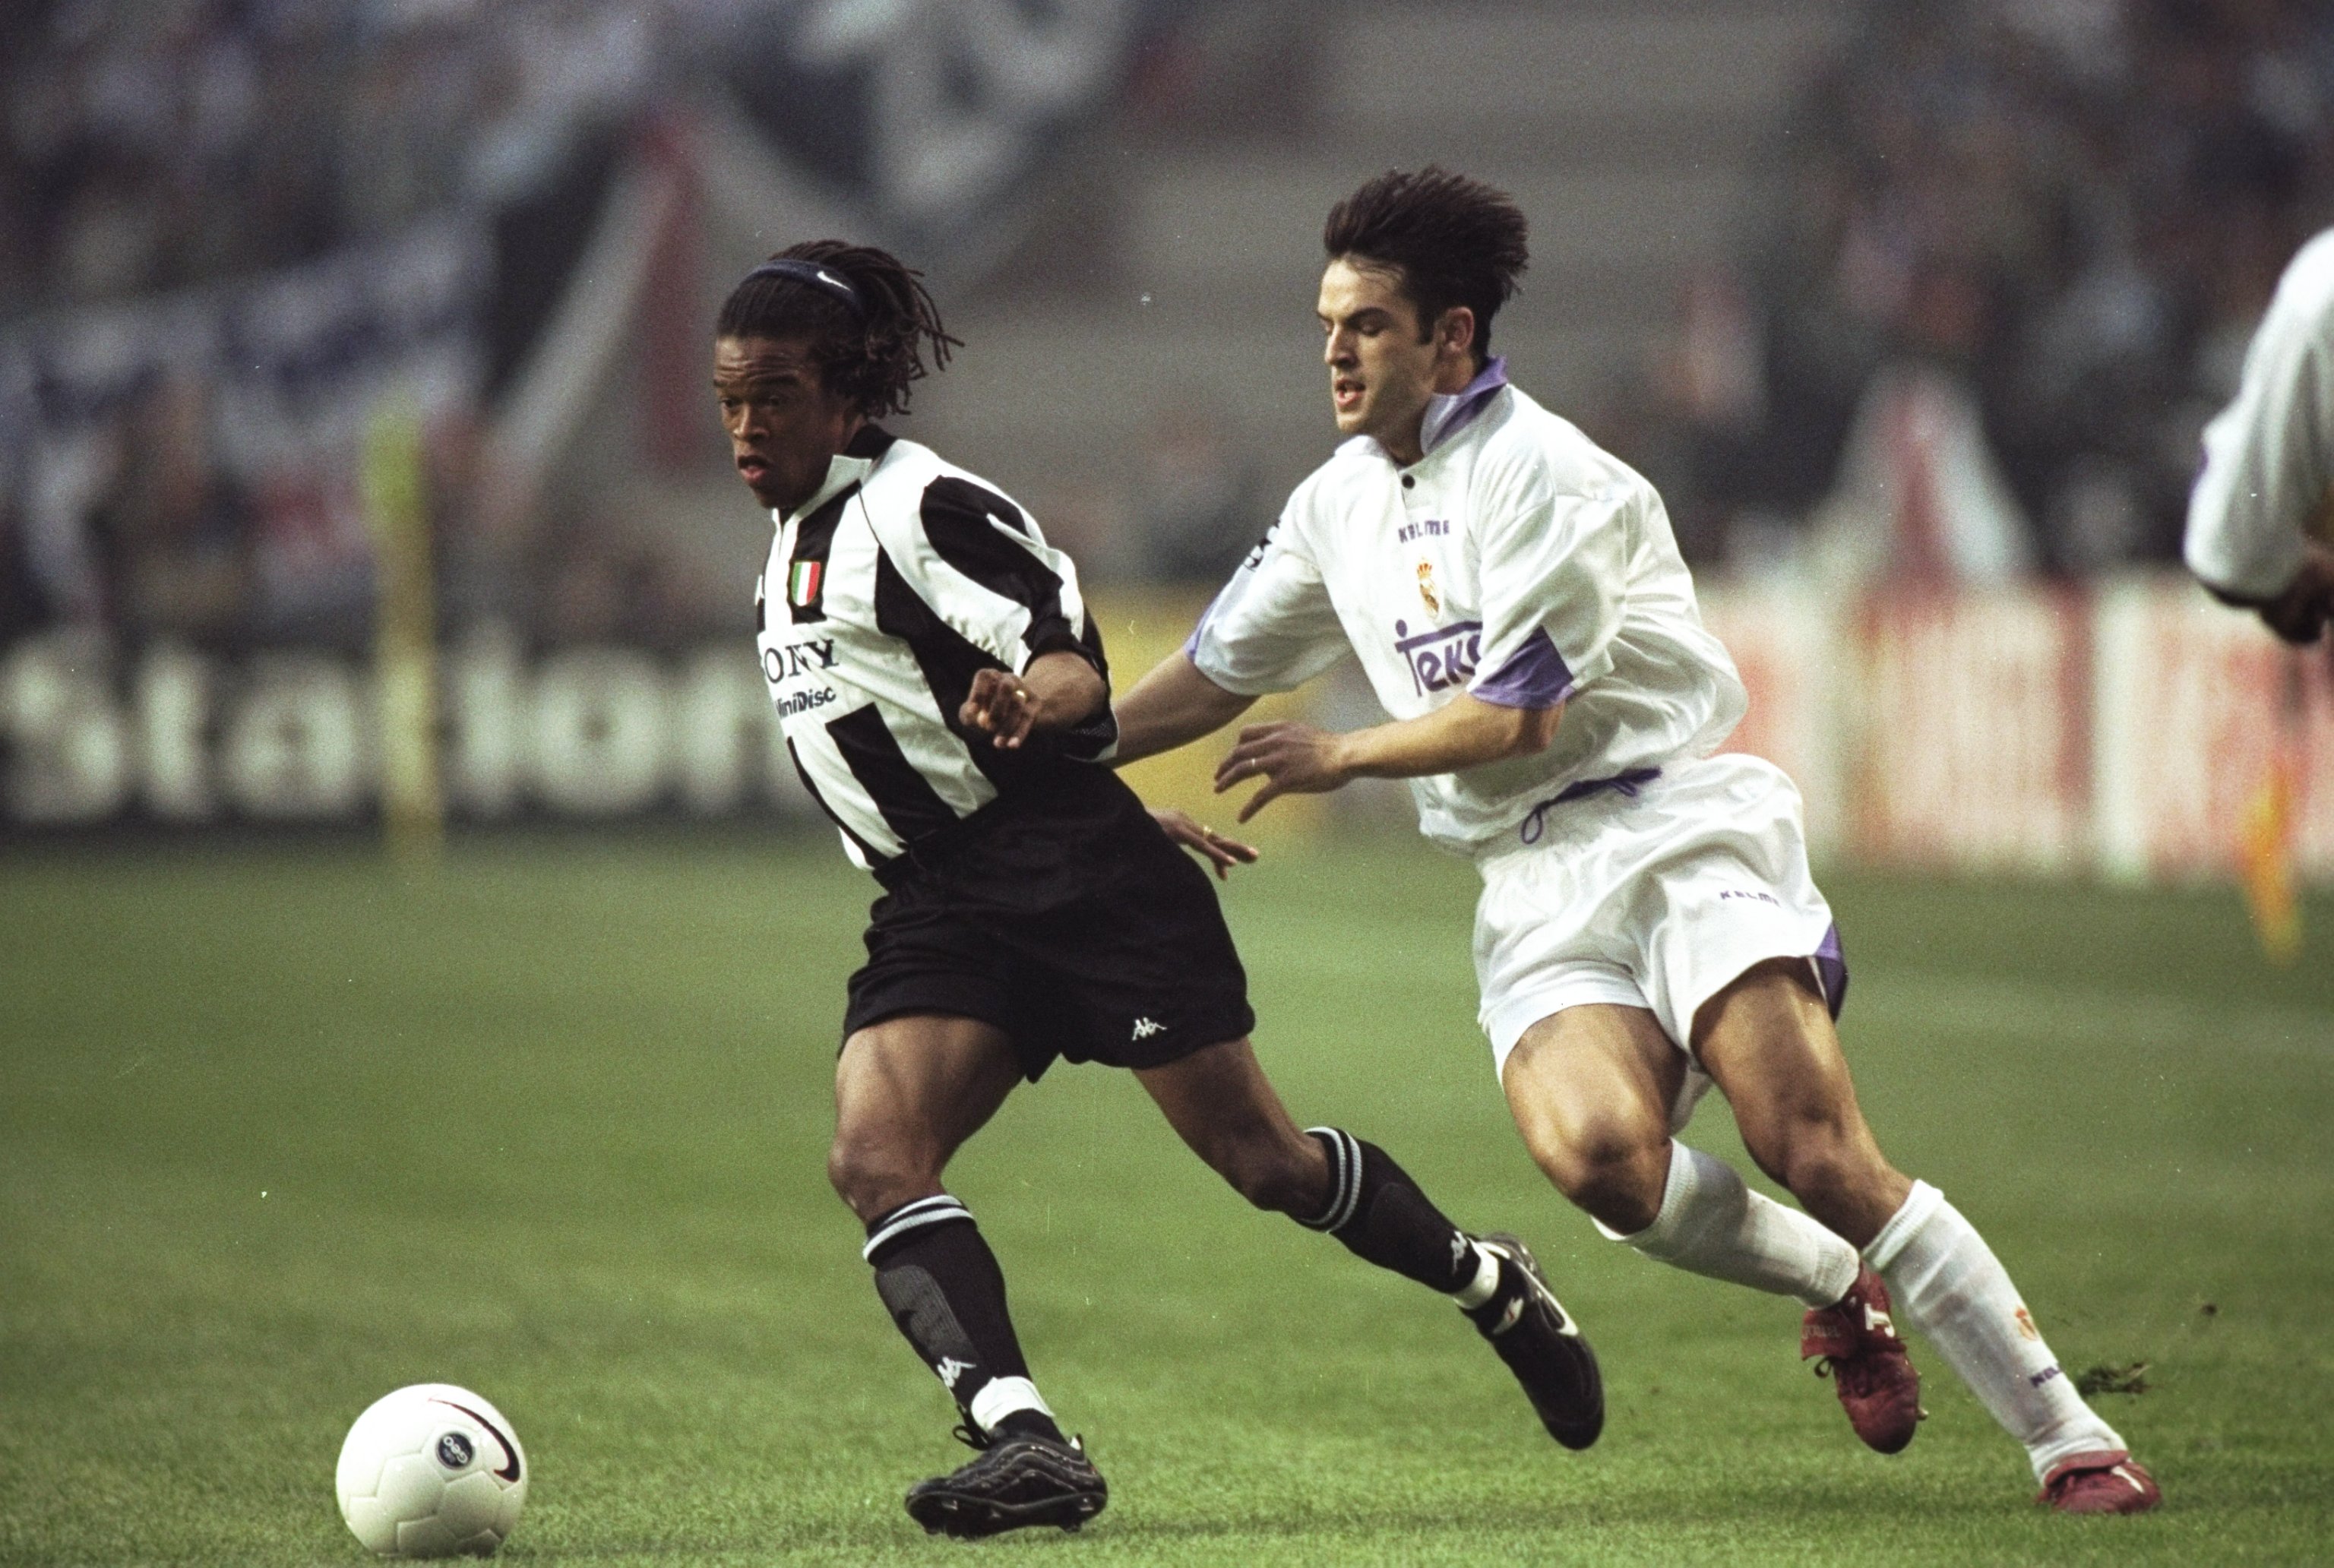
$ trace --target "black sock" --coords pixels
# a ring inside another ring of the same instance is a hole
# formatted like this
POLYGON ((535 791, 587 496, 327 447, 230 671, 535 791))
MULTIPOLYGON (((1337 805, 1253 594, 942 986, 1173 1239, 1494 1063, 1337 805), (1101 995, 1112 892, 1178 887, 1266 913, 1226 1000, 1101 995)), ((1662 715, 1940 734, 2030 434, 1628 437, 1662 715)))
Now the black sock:
POLYGON ((1017 1436, 1046 1438, 1058 1443, 1067 1443, 1068 1439, 1052 1417, 1037 1409, 1022 1409, 1011 1412, 999 1419, 992 1435, 998 1438, 1017 1436))
POLYGON ((1384 1150, 1336 1127, 1308 1129, 1329 1154, 1332 1178, 1330 1200, 1321 1215, 1298 1223, 1333 1235, 1356 1255, 1445 1294, 1458 1294, 1475 1280, 1479 1261, 1472 1245, 1384 1150))
MULTIPOLYGON (((969 1412, 981 1391, 998 1378, 1027 1378, 1028 1370, 1009 1318, 1002 1272, 970 1214, 955 1198, 941 1194, 901 1206, 868 1222, 864 1258, 873 1266, 878 1294, 905 1338, 940 1380, 975 1426, 969 1412)), ((1060 1439, 1059 1429, 1043 1411, 1026 1409, 999 1419, 998 1430, 1034 1431, 1060 1439)))

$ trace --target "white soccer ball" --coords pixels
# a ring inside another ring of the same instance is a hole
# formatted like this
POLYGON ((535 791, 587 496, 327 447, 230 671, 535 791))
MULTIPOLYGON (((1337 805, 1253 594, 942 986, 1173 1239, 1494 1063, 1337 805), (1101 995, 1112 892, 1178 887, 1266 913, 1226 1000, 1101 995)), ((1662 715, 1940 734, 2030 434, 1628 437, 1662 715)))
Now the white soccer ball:
POLYGON ((361 1542, 376 1554, 397 1558, 436 1558, 465 1554, 484 1556, 496 1551, 514 1527, 526 1495, 530 1471, 513 1428, 487 1400, 458 1386, 431 1383, 403 1387, 378 1400, 360 1415, 345 1438, 337 1466, 336 1488, 342 1516, 361 1542))

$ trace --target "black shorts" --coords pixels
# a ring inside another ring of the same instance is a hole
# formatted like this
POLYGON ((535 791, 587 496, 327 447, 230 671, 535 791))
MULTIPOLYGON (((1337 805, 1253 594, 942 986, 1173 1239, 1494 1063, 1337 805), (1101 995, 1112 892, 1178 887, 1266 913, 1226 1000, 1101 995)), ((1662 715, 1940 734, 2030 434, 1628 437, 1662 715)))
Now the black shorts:
POLYGON ((844 1035, 903 1013, 967 1016, 998 1026, 1011 1037, 1027 1077, 1034 1082, 1056 1058, 1127 1067, 1157 1066, 1253 1030, 1244 973, 1206 872, 1163 833, 1132 791, 1105 769, 1076 765, 1029 792, 993 803, 944 844, 885 868, 886 892, 872 906, 867 963, 851 977, 844 1035))

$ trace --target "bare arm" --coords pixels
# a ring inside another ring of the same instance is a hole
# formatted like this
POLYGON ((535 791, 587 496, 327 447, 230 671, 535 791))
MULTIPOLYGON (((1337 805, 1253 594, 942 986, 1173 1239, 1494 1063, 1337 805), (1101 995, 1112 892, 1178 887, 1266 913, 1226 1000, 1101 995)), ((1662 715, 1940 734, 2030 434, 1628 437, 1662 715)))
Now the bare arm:
POLYGON ((1031 733, 1069 728, 1093 716, 1107 699, 1107 683, 1091 662, 1079 653, 1058 649, 1035 657, 1019 677, 1005 669, 989 669, 977 671, 960 713, 960 722, 989 733, 998 749, 1018 749, 1031 733))
POLYGON ((1504 707, 1462 693, 1433 713, 1340 735, 1289 721, 1247 726, 1217 771, 1215 787, 1220 794, 1246 779, 1262 776, 1268 783, 1243 805, 1239 819, 1244 822, 1272 799, 1283 794, 1331 792, 1355 777, 1406 778, 1457 771, 1543 751, 1555 735, 1563 705, 1546 709, 1504 707))
POLYGON ((1220 729, 1244 713, 1256 699, 1229 691, 1210 681, 1180 651, 1161 661, 1116 702, 1115 713, 1120 733, 1114 762, 1121 765, 1179 747, 1220 729))
POLYGON ((1563 705, 1547 709, 1505 707, 1463 692, 1439 709, 1412 720, 1391 722, 1339 736, 1349 776, 1403 778, 1452 772, 1543 751, 1554 736, 1563 705))

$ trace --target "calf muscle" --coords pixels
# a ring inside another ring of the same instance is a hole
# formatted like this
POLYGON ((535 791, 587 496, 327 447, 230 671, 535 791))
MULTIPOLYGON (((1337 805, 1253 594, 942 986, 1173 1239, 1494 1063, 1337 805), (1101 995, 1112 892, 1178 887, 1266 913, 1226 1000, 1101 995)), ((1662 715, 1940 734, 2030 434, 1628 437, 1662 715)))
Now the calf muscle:
POLYGON ((1296 1128, 1245 1038, 1208 1047, 1168 1064, 1137 1070, 1136 1074, 1172 1127, 1196 1154, 1258 1207, 1304 1217, 1319 1211, 1327 1198, 1328 1161, 1319 1143, 1296 1128))
POLYGON ((1885 1159, 1857 1103, 1853 1082, 1828 1012, 1803 960, 1774 960, 1754 967, 1706 1004, 1695 1018, 1696 1053, 1729 1101, 1747 1149, 1762 1171, 1791 1192, 1812 1217, 1861 1249, 1904 1203, 1912 1183, 1885 1159))

